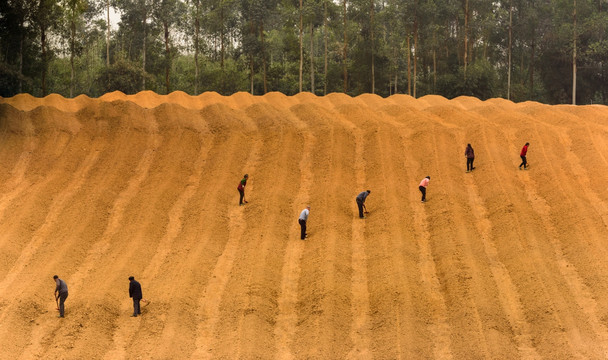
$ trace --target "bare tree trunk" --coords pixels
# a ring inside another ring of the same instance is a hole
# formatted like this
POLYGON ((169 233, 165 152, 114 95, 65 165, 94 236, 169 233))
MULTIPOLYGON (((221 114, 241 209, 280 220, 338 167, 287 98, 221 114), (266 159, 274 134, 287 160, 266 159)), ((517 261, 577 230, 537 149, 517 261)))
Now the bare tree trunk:
POLYGON ((324 21, 323 25, 324 39, 324 95, 328 94, 327 93, 327 86, 328 64, 328 48, 327 25, 327 1, 329 0, 325 0, 324 3, 324 21))
POLYGON ((512 5, 512 1, 510 1, 509 4, 509 32, 508 55, 508 74, 507 95, 507 99, 510 100, 511 82, 512 60, 512 12, 513 8, 512 5))
POLYGON ((469 19, 469 1, 465 0, 465 7, 464 12, 465 10, 464 19, 465 23, 464 28, 465 26, 464 33, 464 53, 463 58, 464 74, 464 78, 466 81, 467 75, 468 53, 468 34, 469 28, 468 30, 469 23, 468 25, 469 19))
POLYGON ((267 67, 266 61, 267 63, 266 57, 264 39, 264 31, 263 20, 260 24, 260 33, 262 49, 263 70, 263 82, 264 94, 266 94, 268 90, 267 89, 267 71, 266 67, 267 67))
POLYGON ((370 1, 371 6, 370 13, 370 24, 371 46, 371 68, 372 94, 375 94, 375 65, 374 61, 375 56, 374 51, 375 44, 374 43, 374 10, 375 5, 373 0, 370 1))
POLYGON ((436 31, 433 31, 433 93, 437 92, 436 91, 437 68, 437 57, 436 53, 437 53, 436 49, 437 45, 436 35, 436 31))
POLYGON ((344 82, 343 89, 344 93, 347 93, 348 88, 347 87, 348 80, 347 65, 347 5, 346 1, 348 0, 343 0, 343 18, 344 34, 343 57, 343 76, 344 82))
POLYGON ((535 58, 535 33, 533 33, 532 37, 531 52, 530 69, 529 73, 530 79, 530 84, 529 97, 532 101, 534 98, 534 80, 535 58))
POLYGON ((142 52, 143 50, 142 63, 142 91, 146 90, 146 39, 147 35, 146 33, 147 29, 146 25, 147 19, 147 12, 144 13, 143 30, 143 47, 142 52))
POLYGON ((223 3, 221 4, 220 15, 220 24, 221 28, 220 33, 221 46, 220 51, 220 61, 221 69, 223 72, 224 66, 225 49, 225 45, 224 36, 225 36, 224 31, 224 10, 223 3))
MULTIPOLYGON (((417 8, 415 11, 414 17, 415 15, 414 22, 414 43, 413 66, 413 97, 416 98, 417 94, 417 69, 418 47, 418 25, 417 8)), ((416 8, 417 6, 417 0, 416 2, 416 8)))
POLYGON ((303 83, 303 0, 299 0, 299 47, 300 53, 299 74, 299 92, 302 92, 303 83))
POLYGON ((71 72, 70 77, 70 98, 74 97, 73 96, 74 78, 74 63, 75 41, 75 25, 74 14, 72 14, 72 16, 70 26, 71 33, 70 44, 70 68, 71 72))
POLYGON ((109 52, 110 44, 110 0, 106 0, 107 14, 107 22, 106 43, 106 67, 108 67, 109 69, 110 63, 110 50, 109 52))
POLYGON ((170 82, 169 78, 170 66, 170 59, 169 38, 169 30, 167 21, 163 21, 164 34, 165 44, 166 57, 165 60, 165 75, 166 93, 169 94, 170 92, 170 82))
POLYGON ((41 31, 41 39, 42 61, 42 74, 41 78, 42 96, 46 96, 47 94, 46 82, 47 68, 47 62, 46 39, 46 35, 44 26, 41 25, 40 29, 41 31))
POLYGON ((200 0, 196 0, 195 4, 196 4, 195 32, 195 37, 194 42, 195 50, 194 57, 195 67, 194 94, 197 95, 199 94, 198 90, 199 78, 199 64, 198 60, 199 46, 199 42, 200 22, 199 18, 200 14, 200 0))
POLYGON ((315 93, 315 81, 314 60, 314 29, 312 21, 310 24, 310 67, 311 87, 311 91, 314 95, 315 93))
POLYGON ((407 68, 408 88, 408 95, 412 96, 411 95, 412 93, 411 90, 411 63, 410 65, 411 57, 411 56, 410 35, 408 33, 407 38, 407 68))
POLYGON ((574 0, 573 13, 573 69, 572 92, 572 104, 576 106, 576 97, 577 65, 577 5, 576 0, 574 0))
POLYGON ((23 93, 23 46, 24 38, 23 31, 24 27, 22 22, 20 39, 19 58, 19 85, 18 89, 19 93, 23 93))
POLYGON ((254 94, 254 79, 253 81, 254 75, 254 67, 253 56, 254 55, 250 54, 250 91, 253 96, 254 94))

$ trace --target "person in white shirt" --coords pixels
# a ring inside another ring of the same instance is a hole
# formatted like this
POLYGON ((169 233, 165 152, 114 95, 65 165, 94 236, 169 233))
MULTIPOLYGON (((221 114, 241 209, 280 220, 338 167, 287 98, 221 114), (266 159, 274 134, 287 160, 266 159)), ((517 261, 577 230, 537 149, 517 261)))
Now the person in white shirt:
POLYGON ((300 225, 301 229, 301 240, 305 239, 307 235, 306 232, 306 225, 310 210, 310 206, 307 206, 300 214, 298 221, 300 225))

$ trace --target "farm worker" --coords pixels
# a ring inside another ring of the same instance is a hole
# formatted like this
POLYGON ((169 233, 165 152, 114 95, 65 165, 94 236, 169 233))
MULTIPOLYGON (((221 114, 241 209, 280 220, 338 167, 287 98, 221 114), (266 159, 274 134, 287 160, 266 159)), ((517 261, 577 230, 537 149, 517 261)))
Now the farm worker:
POLYGON ((521 169, 521 168, 523 165, 525 170, 527 167, 527 161, 526 156, 528 149, 529 144, 527 141, 521 151, 520 156, 522 160, 522 162, 519 166, 520 171, 521 169))
POLYGON ((53 278, 54 279, 56 284, 55 295, 56 301, 59 300, 59 309, 60 313, 58 317, 60 318, 64 318, 64 303, 68 296, 68 289, 67 285, 64 280, 60 279, 58 275, 54 275, 53 278))
POLYGON ((140 283, 135 280, 133 276, 130 276, 129 279, 130 283, 129 288, 129 296, 133 299, 133 303, 134 311, 132 317, 136 317, 140 314, 141 314, 140 306, 140 302, 142 299, 142 291, 140 283))
POLYGON ((248 179, 248 174, 245 174, 243 178, 240 182, 237 188, 239 192, 240 196, 239 205, 243 205, 243 203, 248 203, 245 199, 245 192, 244 194, 246 184, 248 179))
POLYGON ((466 149, 465 151, 465 155, 467 159, 467 172, 471 171, 475 168, 473 165, 475 157, 473 148, 472 148, 471 144, 468 144, 466 149))
POLYGON ((426 200, 426 189, 430 181, 430 176, 426 176, 420 183, 419 185, 419 189, 422 194, 422 197, 421 202, 425 202, 426 200))
POLYGON ((307 237, 306 230, 306 225, 310 210, 310 206, 307 206, 300 214, 298 221, 299 224, 301 229, 301 240, 303 240, 307 237))
POLYGON ((365 208, 365 213, 367 213, 368 212, 365 205, 365 201, 367 197, 371 192, 371 190, 367 190, 365 191, 360 193, 356 198, 356 202, 358 207, 359 213, 359 217, 362 219, 366 218, 365 217, 363 212, 365 208))

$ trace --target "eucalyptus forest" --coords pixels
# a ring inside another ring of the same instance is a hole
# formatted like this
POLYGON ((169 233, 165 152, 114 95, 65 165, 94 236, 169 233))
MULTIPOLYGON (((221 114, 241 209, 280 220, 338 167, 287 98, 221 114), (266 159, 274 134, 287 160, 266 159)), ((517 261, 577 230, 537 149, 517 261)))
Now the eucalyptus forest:
POLYGON ((164 95, 177 90, 194 95, 211 90, 226 95, 241 91, 259 95, 274 91, 290 95, 305 91, 321 96, 333 92, 342 92, 353 96, 370 92, 385 97, 394 94, 406 94, 416 97, 435 94, 451 98, 464 95, 485 99, 499 97, 519 102, 528 100, 554 104, 608 104, 608 0, 182 0, 0 0, 0 96, 9 97, 22 92, 41 97, 54 92, 71 98, 83 93, 94 98, 116 89, 130 95, 147 89, 164 95))

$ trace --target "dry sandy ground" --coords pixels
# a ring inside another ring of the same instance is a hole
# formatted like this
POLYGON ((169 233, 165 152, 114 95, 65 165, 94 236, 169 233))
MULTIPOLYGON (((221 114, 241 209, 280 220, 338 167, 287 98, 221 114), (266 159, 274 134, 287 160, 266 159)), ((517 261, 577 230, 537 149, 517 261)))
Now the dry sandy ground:
POLYGON ((241 92, 226 98, 210 92, 194 98, 179 92, 164 96, 146 92, 129 97, 115 92, 93 100, 82 95, 70 101, 54 94, 40 100, 27 95, 0 99, 0 358, 7 359, 604 359, 608 357, 608 188, 608 108, 604 106, 556 106, 462 97, 452 100, 430 95, 417 100, 401 95, 385 99, 367 94, 354 98, 336 93, 322 98, 307 94, 288 97, 275 92, 258 98, 241 92), (128 275, 142 282, 144 297, 152 300, 139 318, 131 318, 132 305, 128 295, 128 275), (65 320, 56 318, 53 275, 58 274, 69 286, 65 320), (358 220, 354 196, 366 189, 373 190, 366 203, 371 212, 366 220, 358 220), (309 240, 299 241, 298 214, 310 203, 309 240), (244 173, 251 174, 246 193, 250 203, 239 208, 236 186, 244 173), (464 148, 470 142, 476 151, 476 171, 466 174, 464 148), (520 148, 528 140, 530 171, 518 171, 520 148), (421 205, 418 182, 429 174, 428 202, 421 205))

